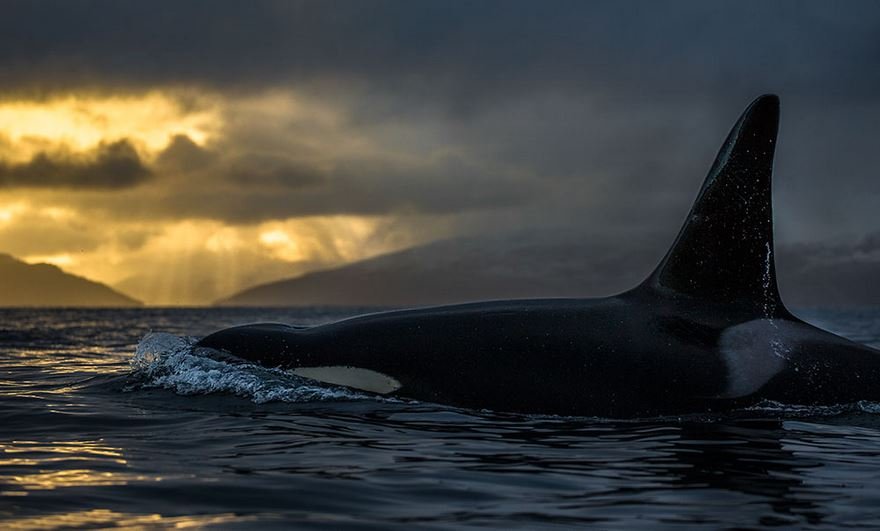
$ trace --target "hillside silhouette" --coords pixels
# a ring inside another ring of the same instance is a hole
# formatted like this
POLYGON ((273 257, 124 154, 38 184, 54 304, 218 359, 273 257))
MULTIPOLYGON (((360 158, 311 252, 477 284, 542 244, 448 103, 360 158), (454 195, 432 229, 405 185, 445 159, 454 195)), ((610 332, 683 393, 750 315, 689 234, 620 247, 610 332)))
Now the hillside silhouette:
POLYGON ((28 264, 9 255, 0 253, 0 306, 5 307, 131 307, 142 306, 141 302, 118 292, 103 284, 67 273, 56 266, 48 264, 28 264))

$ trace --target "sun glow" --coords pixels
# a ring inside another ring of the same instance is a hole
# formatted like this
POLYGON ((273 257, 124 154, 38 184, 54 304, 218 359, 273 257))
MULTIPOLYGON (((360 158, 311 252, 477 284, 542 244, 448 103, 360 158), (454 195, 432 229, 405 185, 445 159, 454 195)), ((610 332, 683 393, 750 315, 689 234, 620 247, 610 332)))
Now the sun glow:
POLYGON ((35 264, 44 263, 66 268, 76 264, 76 259, 69 254, 63 253, 65 254, 45 255, 26 256, 22 258, 26 263, 35 264))
POLYGON ((46 101, 0 101, 0 157, 8 161, 19 162, 31 158, 38 152, 62 148, 76 152, 90 149, 103 142, 127 139, 148 153, 154 153, 165 147, 174 135, 185 135, 198 144, 205 144, 220 128, 220 114, 212 105, 204 104, 193 109, 186 108, 174 98, 159 92, 151 92, 140 96, 122 96, 106 97, 70 95, 46 101))
POLYGON ((255 284, 282 279, 396 250, 412 242, 373 238, 389 220, 383 217, 325 216, 298 218, 254 224, 232 225, 218 221, 194 219, 156 223, 148 221, 117 222, 110 226, 90 225, 80 212, 30 207, 20 215, 27 224, 49 219, 55 226, 78 226, 83 223, 92 232, 93 246, 79 249, 72 246, 55 251, 24 253, 15 251, 14 245, 4 245, 4 236, 10 244, 22 236, 6 235, 0 229, 0 250, 8 248, 12 254, 31 264, 47 263, 59 266, 65 271, 107 284, 148 304, 161 305, 194 305, 207 304, 255 284))
POLYGON ((285 261, 294 262, 304 259, 303 253, 296 241, 289 236, 285 231, 279 229, 275 229, 261 233, 259 239, 260 243, 270 250, 273 256, 285 261))
POLYGON ((10 222, 21 213, 27 209, 27 205, 22 202, 14 202, 16 203, 11 203, 0 205, 0 224, 8 223, 10 222))
POLYGON ((65 272, 94 280, 151 305, 203 305, 257 284, 288 278, 389 252, 418 242, 392 215, 302 214, 294 200, 289 212, 281 209, 271 217, 250 215, 260 202, 243 203, 238 216, 237 194, 248 200, 248 193, 261 186, 281 194, 318 193, 324 184, 307 177, 297 185, 297 172, 300 166, 322 176, 340 160, 369 160, 385 152, 370 136, 352 129, 345 109, 290 91, 275 91, 232 98, 173 89, 132 94, 69 94, 42 100, 0 100, 0 254, 7 254, 31 264, 46 263, 60 267, 65 272), (137 153, 133 163, 142 165, 150 174, 130 181, 115 180, 121 164, 116 158, 101 164, 102 148, 124 140, 137 153), (243 179, 231 169, 240 167, 266 179, 243 179), (58 173, 38 186, 29 185, 41 172, 58 173), (191 203, 219 201, 218 209, 191 208, 191 203), (88 185, 89 179, 103 171, 108 174, 88 185), (174 138, 185 134, 189 141, 174 138))
POLYGON ((262 243, 268 246, 285 245, 291 243, 291 239, 284 231, 276 229, 262 233, 259 238, 262 243))

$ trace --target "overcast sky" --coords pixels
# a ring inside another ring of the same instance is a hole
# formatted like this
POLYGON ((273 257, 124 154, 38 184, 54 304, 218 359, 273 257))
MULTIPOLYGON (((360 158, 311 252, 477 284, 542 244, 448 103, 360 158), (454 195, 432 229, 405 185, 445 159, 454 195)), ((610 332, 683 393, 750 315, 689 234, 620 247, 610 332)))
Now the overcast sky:
POLYGON ((0 250, 33 261, 50 261, 79 274, 115 285, 152 303, 204 303, 252 283, 280 278, 450 236, 545 227, 577 228, 590 235, 660 234, 671 241, 730 126, 753 97, 769 91, 782 96, 782 119, 775 180, 777 238, 784 244, 834 245, 868 240, 880 230, 880 37, 880 2, 558 1, 353 1, 53 2, 4 0, 0 15, 0 250))

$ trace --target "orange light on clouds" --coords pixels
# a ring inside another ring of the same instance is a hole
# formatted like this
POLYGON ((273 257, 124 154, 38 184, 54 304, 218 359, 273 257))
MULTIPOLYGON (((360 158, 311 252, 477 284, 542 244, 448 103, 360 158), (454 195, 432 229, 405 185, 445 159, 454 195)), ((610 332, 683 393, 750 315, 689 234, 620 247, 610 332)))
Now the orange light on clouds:
POLYGON ((149 153, 154 153, 165 147, 174 135, 184 134, 198 144, 205 144, 221 127, 220 115, 215 106, 206 104, 194 109, 184 107, 175 99, 159 92, 152 92, 142 95, 103 97, 70 95, 46 101, 0 101, 0 155, 7 161, 27 160, 38 151, 61 147, 75 151, 90 149, 102 142, 110 142, 121 139, 128 139, 149 153), (3 139, 9 144, 4 148, 3 139))
POLYGON ((14 203, 0 204, 0 223, 7 223, 12 221, 17 215, 26 210, 27 206, 21 202, 16 202, 14 203))
MULTIPOLYGON (((222 174, 229 165, 249 163, 258 174, 263 155, 319 168, 332 168, 336 159, 371 160, 375 157, 401 158, 370 136, 349 125, 345 109, 286 90, 229 97, 171 90, 119 95, 70 94, 43 100, 0 100, 0 165, 31 164, 37 155, 56 157, 60 164, 94 153, 98 146, 126 139, 137 151, 142 163, 155 175, 131 188, 27 187, 12 181, 0 187, 0 253, 7 253, 29 263, 50 263, 70 273, 106 284, 150 305, 203 305, 255 284, 291 277, 397 250, 418 242, 413 233, 398 228, 395 238, 379 237, 396 219, 390 215, 279 215, 276 219, 204 217, 181 208, 169 215, 152 205, 198 195, 199 190, 221 189, 232 197, 260 183, 243 183, 222 174), (203 150, 191 150, 196 166, 175 166, 168 160, 188 156, 179 149, 156 161, 176 135, 185 135, 203 150)), ((279 186, 271 178, 266 186, 279 186)))
POLYGON ((275 229, 261 233, 259 237, 260 243, 266 247, 274 257, 285 261, 294 262, 304 259, 304 255, 295 240, 290 237, 285 231, 279 229, 275 229))
POLYGON ((31 264, 45 263, 58 266, 63 268, 77 264, 76 263, 76 259, 69 254, 63 253, 65 254, 47 255, 35 255, 23 257, 24 261, 31 264))

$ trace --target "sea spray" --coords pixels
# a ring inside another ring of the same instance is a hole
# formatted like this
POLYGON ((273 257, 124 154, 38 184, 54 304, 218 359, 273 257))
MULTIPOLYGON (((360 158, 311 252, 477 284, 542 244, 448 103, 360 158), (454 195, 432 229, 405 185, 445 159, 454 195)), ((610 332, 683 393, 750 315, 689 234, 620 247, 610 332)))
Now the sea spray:
POLYGON ((281 369, 260 367, 249 363, 234 363, 220 353, 209 349, 196 347, 197 338, 177 336, 173 334, 150 332, 141 339, 131 360, 132 389, 164 388, 181 395, 194 395, 218 393, 229 394, 249 399, 257 404, 275 401, 292 402, 309 402, 333 400, 351 400, 373 398, 344 388, 324 385, 292 374, 281 369))

